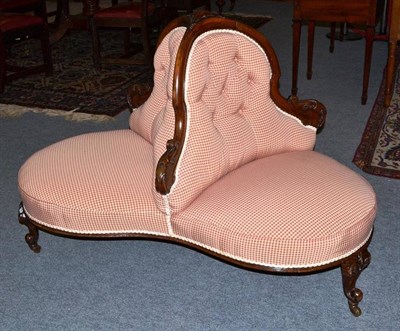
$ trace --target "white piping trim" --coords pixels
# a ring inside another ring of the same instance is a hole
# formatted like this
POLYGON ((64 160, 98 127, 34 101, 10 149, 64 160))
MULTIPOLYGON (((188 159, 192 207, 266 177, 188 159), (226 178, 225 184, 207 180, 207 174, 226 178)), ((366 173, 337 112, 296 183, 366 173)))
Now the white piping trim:
POLYGON ((171 210, 168 198, 168 195, 162 195, 163 204, 164 204, 165 215, 165 219, 167 224, 168 234, 172 236, 174 234, 173 231, 171 223, 171 210))
POLYGON ((238 261, 250 264, 268 267, 284 271, 284 269, 297 268, 308 268, 317 267, 329 264, 349 256, 362 247, 369 239, 373 230, 371 230, 366 238, 361 244, 345 254, 336 258, 316 263, 304 265, 299 264, 285 265, 279 265, 264 263, 262 263, 248 259, 242 258, 229 253, 226 253, 218 249, 185 237, 173 234, 169 214, 167 214, 168 229, 169 233, 167 233, 153 231, 136 230, 126 231, 74 231, 60 227, 51 225, 47 223, 40 221, 33 217, 24 208, 24 211, 29 217, 36 222, 49 228, 52 228, 73 234, 85 234, 89 235, 94 234, 144 234, 160 236, 167 236, 187 242, 203 248, 238 261))
POLYGON ((93 234, 143 234, 163 236, 169 236, 169 234, 167 233, 154 231, 138 230, 118 230, 96 231, 91 231, 73 230, 58 226, 51 225, 51 224, 41 221, 29 214, 29 212, 24 208, 24 213, 31 219, 37 223, 47 227, 50 228, 62 231, 67 233, 76 234, 92 235, 93 234))
POLYGON ((304 125, 299 118, 296 117, 284 111, 277 106, 276 105, 276 109, 282 114, 290 118, 291 118, 297 122, 303 127, 312 130, 314 132, 318 131, 316 130, 318 129, 311 125, 304 125))
POLYGON ((173 237, 196 245, 219 254, 241 262, 245 262, 245 263, 267 267, 276 269, 278 272, 281 268, 283 272, 284 269, 301 268, 310 268, 317 267, 329 264, 342 259, 349 256, 355 252, 363 246, 369 239, 371 235, 373 230, 371 229, 366 239, 358 246, 352 250, 346 253, 341 256, 328 260, 317 263, 307 264, 304 265, 300 264, 294 264, 284 265, 264 263, 259 262, 244 258, 228 253, 226 253, 220 250, 197 241, 180 236, 171 236, 173 237))

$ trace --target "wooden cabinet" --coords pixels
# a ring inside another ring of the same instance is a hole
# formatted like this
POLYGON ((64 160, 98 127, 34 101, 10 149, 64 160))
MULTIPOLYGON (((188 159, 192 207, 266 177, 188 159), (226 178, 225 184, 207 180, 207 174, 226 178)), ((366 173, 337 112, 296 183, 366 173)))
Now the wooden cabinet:
POLYGON ((365 26, 365 37, 366 41, 364 65, 364 73, 361 103, 365 104, 367 100, 367 91, 368 87, 372 53, 372 48, 374 36, 374 31, 376 23, 376 16, 377 0, 294 0, 293 33, 293 61, 292 84, 292 94, 296 95, 297 90, 298 63, 299 59, 300 33, 302 21, 308 21, 308 45, 307 68, 307 78, 311 80, 312 72, 313 49, 314 39, 314 30, 316 21, 332 23, 347 23, 365 26))

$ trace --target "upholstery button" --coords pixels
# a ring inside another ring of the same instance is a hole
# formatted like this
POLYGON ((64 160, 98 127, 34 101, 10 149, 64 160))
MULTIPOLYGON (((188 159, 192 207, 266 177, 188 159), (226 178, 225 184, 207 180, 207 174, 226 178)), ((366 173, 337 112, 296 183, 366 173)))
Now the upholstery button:
POLYGON ((241 104, 240 105, 237 112, 238 114, 243 115, 245 108, 244 104, 243 103, 241 104))
POLYGON ((255 80, 254 74, 250 72, 248 74, 247 80, 249 84, 254 84, 255 80))

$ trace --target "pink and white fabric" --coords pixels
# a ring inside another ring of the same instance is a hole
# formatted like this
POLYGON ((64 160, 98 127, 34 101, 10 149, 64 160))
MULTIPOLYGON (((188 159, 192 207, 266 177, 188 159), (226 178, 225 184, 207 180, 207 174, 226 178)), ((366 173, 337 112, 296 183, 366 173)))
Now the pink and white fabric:
MULTIPOLYGON (((153 131, 158 131, 158 128, 164 119, 164 113, 173 113, 172 100, 172 86, 176 55, 178 51, 180 43, 187 28, 179 27, 170 32, 163 40, 157 49, 154 59, 154 85, 152 93, 148 100, 141 106, 133 111, 130 117, 130 128, 140 135, 150 143, 153 144, 153 131)), ((174 130, 174 118, 173 122, 169 124, 170 129, 168 133, 168 139, 172 138, 174 130)), ((165 148, 166 139, 163 147, 165 148)))
POLYGON ((373 190, 367 181, 356 173, 332 159, 314 151, 282 153, 253 161, 231 172, 206 189, 188 208, 170 218, 174 235, 240 261, 278 268, 292 268, 313 267, 336 261, 349 255, 359 249, 370 236, 376 214, 376 198, 373 190))
POLYGON ((315 128, 307 126, 278 108, 270 97, 269 83, 271 70, 267 56, 257 43, 242 33, 229 30, 212 30, 201 35, 194 43, 190 51, 187 67, 184 96, 187 109, 187 131, 182 154, 178 162, 175 182, 169 194, 163 196, 156 192, 154 181, 157 162, 165 150, 166 142, 173 137, 175 124, 174 110, 172 104, 172 85, 177 53, 186 28, 177 28, 168 34, 159 47, 155 56, 154 90, 146 103, 134 111, 130 118, 130 130, 121 130, 81 135, 52 145, 33 155, 21 168, 19 174, 19 187, 25 210, 31 219, 48 227, 68 232, 85 234, 140 233, 168 236, 192 243, 240 261, 278 268, 297 268, 323 265, 348 256, 360 248, 370 238, 376 213, 376 199, 373 189, 361 176, 332 159, 313 151, 316 132, 315 128))
MULTIPOLYGON (((175 182, 169 194, 165 198, 153 190, 159 208, 168 214, 178 213, 186 208, 206 188, 231 171, 253 160, 275 154, 289 151, 314 149, 316 128, 303 126, 300 122, 282 111, 275 105, 270 96, 269 84, 271 73, 269 62, 265 53, 254 41, 239 32, 228 30, 213 30, 202 35, 196 40, 190 52, 186 75, 185 99, 188 115, 186 138, 183 153, 180 158, 175 182)), ((163 120, 154 140, 154 157, 157 161, 165 150, 165 141, 172 138, 172 133, 167 138, 164 132, 173 133, 173 108, 168 106, 163 113, 163 120)))
POLYGON ((169 33, 158 48, 155 58, 154 90, 149 100, 131 115, 130 124, 132 130, 122 130, 82 135, 61 141, 38 152, 26 161, 19 171, 19 188, 25 210, 29 217, 39 223, 55 229, 73 233, 89 234, 116 233, 140 233, 166 235, 169 231, 164 213, 155 206, 152 190, 154 183, 154 162, 151 132, 156 116, 166 107, 171 107, 171 95, 166 92, 172 90, 172 77, 168 68, 174 65, 176 56, 185 28, 177 28, 169 33))
POLYGON ((26 212, 34 220, 49 227, 73 233, 97 234, 108 233, 141 233, 164 234, 168 232, 164 214, 155 206, 151 189, 154 184, 153 169, 153 152, 152 145, 130 129, 86 134, 63 140, 44 149, 31 156, 19 170, 19 188, 26 212))

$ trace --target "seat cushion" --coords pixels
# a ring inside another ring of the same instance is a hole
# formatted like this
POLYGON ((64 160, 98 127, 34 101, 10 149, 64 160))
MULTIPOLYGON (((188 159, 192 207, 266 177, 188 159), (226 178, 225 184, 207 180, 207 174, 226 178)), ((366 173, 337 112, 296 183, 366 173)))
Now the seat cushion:
POLYGON ((21 8, 30 6, 38 3, 39 0, 4 0, 0 1, 0 10, 4 11, 6 10, 19 9, 21 8))
MULTIPOLYGON (((101 10, 94 15, 97 18, 121 18, 140 19, 142 16, 142 7, 140 3, 122 4, 110 7, 105 8, 101 10)), ((155 7, 154 3, 150 3, 148 8, 150 13, 154 12, 155 7)))
POLYGON ((175 235, 189 241, 202 245, 219 253, 241 261, 278 268, 314 267, 332 262, 350 255, 364 244, 371 234, 376 213, 376 201, 373 189, 361 176, 332 159, 313 151, 284 153, 256 160, 241 167, 225 176, 207 189, 185 211, 172 216, 171 223, 175 235))
POLYGON ((19 174, 19 188, 27 214, 34 220, 49 227, 69 232, 89 234, 100 233, 143 233, 164 234, 168 232, 164 216, 155 206, 151 190, 154 184, 152 147, 149 143, 131 130, 118 130, 114 131, 85 134, 56 143, 34 154, 21 168, 19 174))
POLYGON ((1 15, 0 16, 0 29, 2 32, 6 32, 14 30, 22 29, 26 28, 30 26, 41 25, 43 24, 43 20, 41 17, 29 15, 4 14, 3 14, 1 15))

